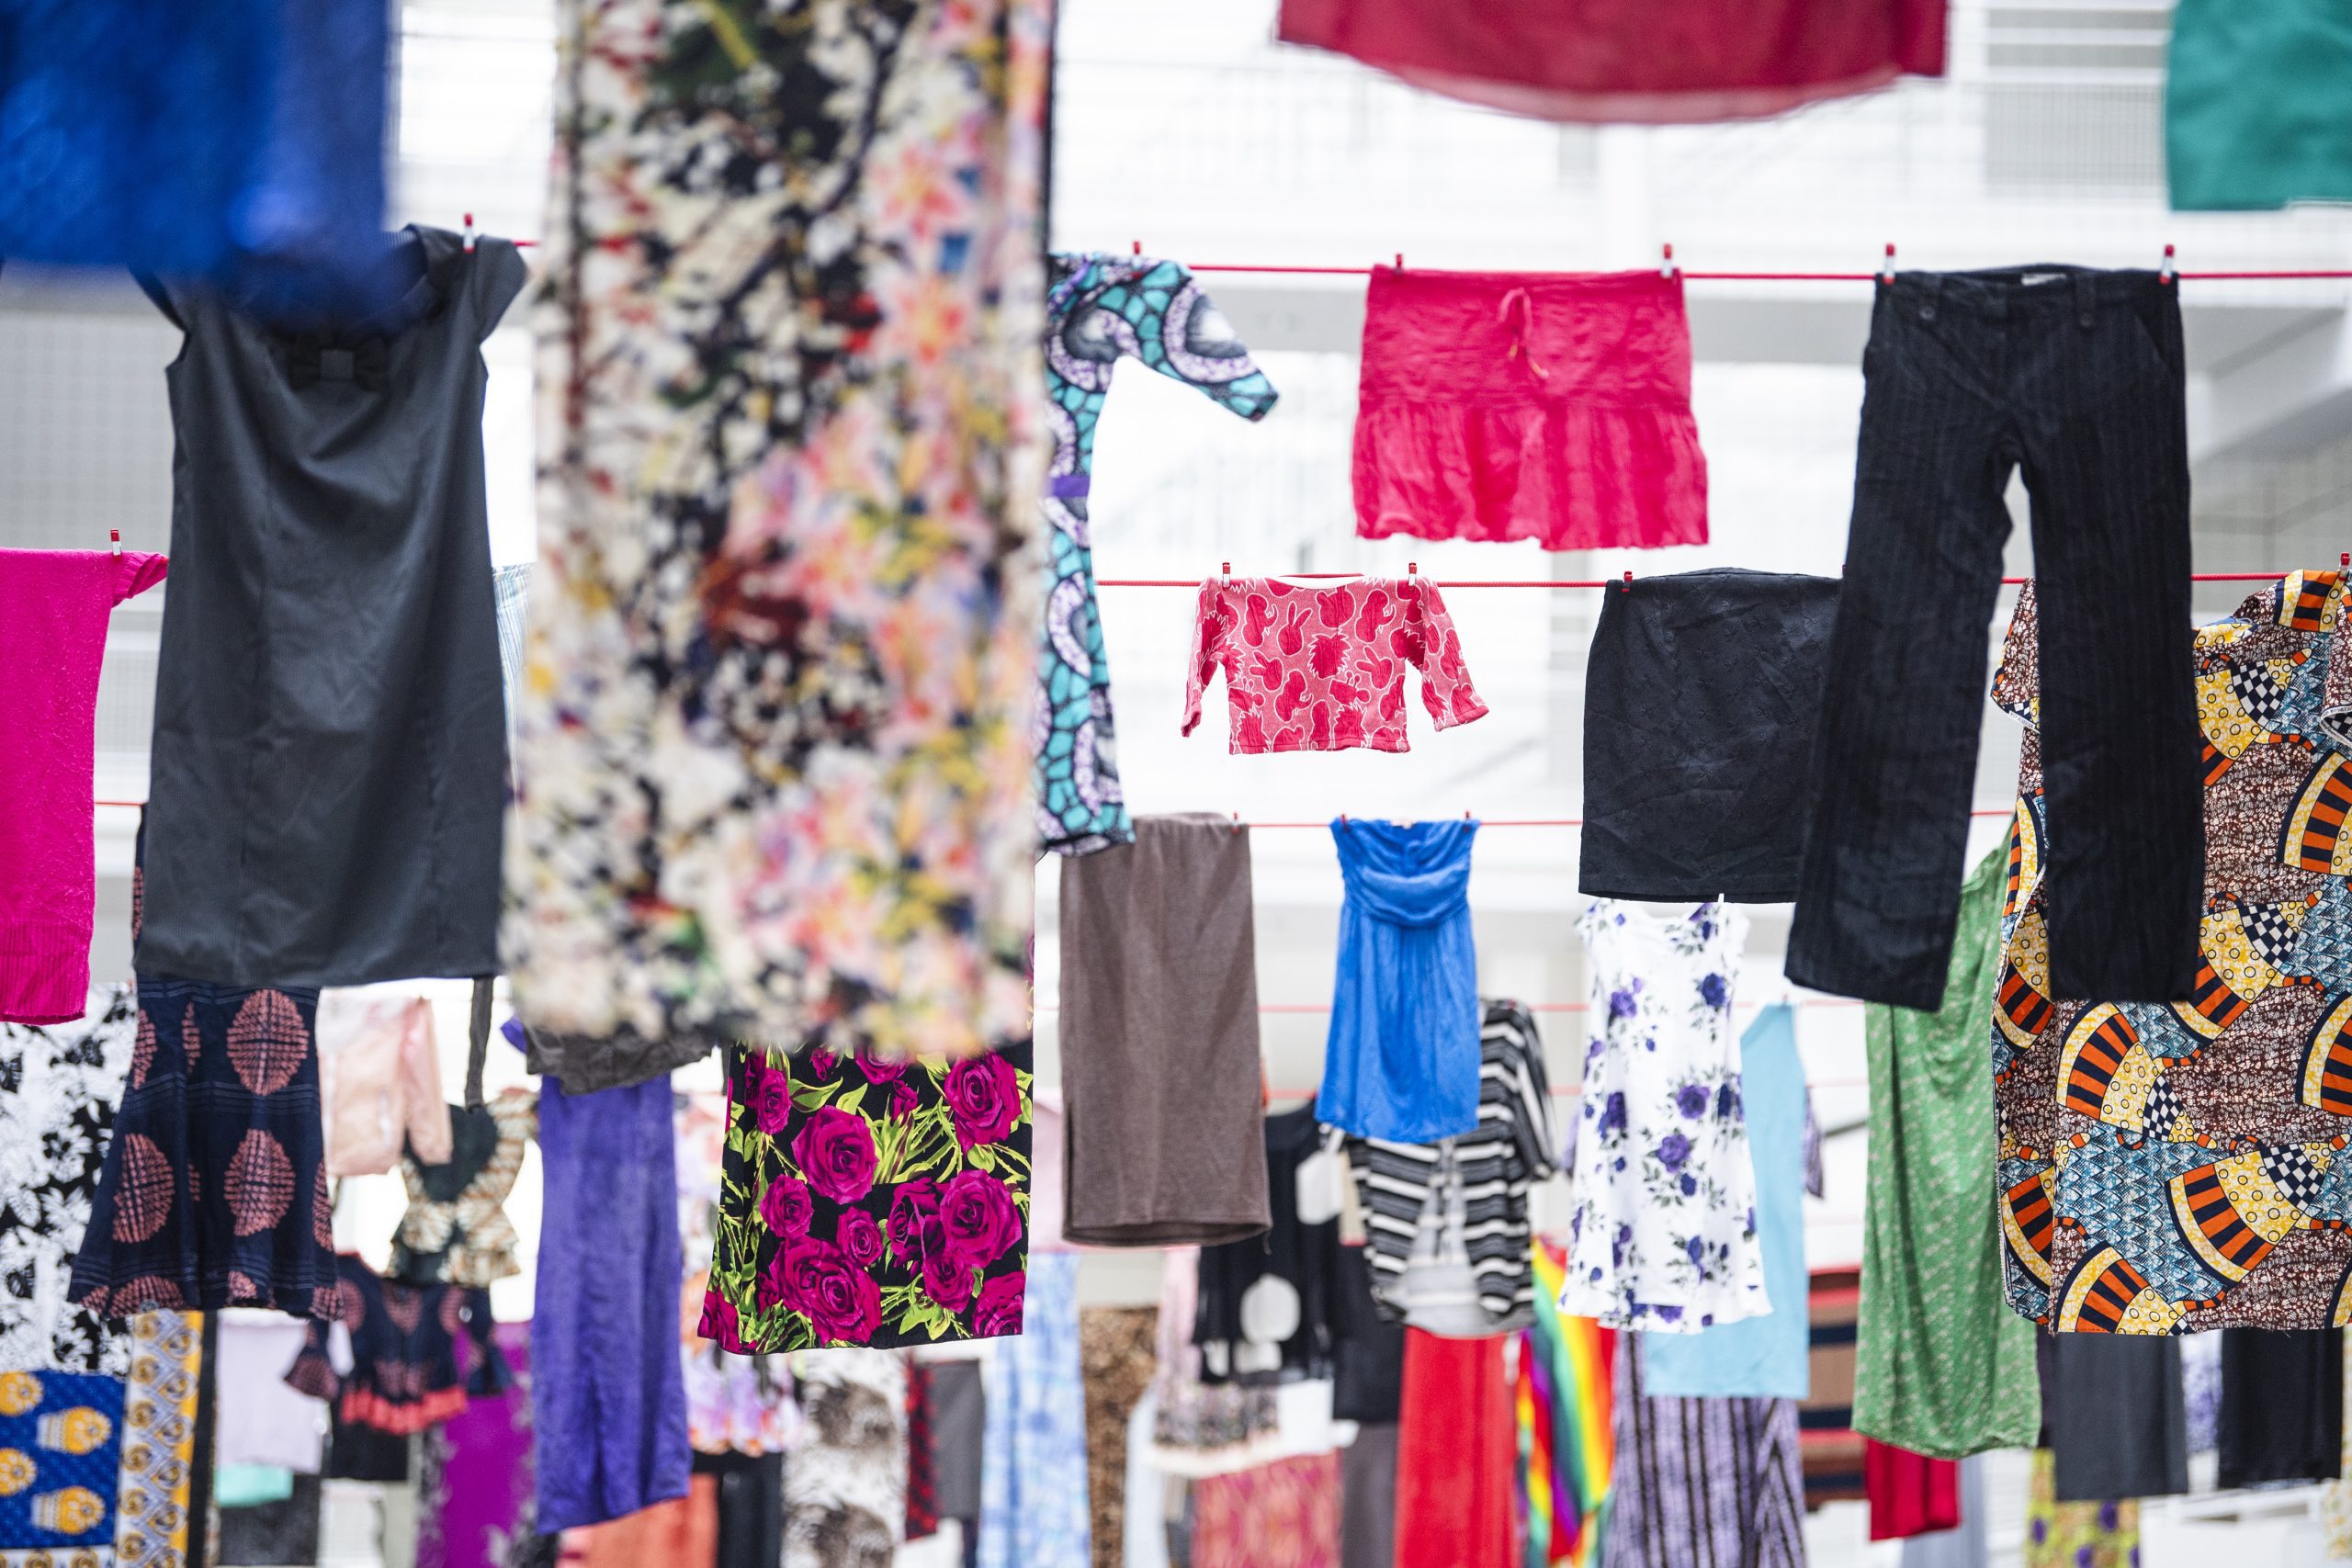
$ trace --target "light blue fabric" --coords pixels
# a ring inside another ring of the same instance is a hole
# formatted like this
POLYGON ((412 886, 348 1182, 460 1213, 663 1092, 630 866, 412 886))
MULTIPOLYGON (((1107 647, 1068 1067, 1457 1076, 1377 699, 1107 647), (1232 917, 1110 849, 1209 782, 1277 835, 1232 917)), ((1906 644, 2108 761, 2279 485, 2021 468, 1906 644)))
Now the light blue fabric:
POLYGON ((1757 1226, 1770 1313, 1689 1334, 1645 1334, 1641 1348, 1645 1394, 1683 1397, 1804 1398, 1809 1396, 1808 1284, 1804 1248, 1804 1135, 1806 1099, 1804 1067, 1796 1048, 1792 1008, 1783 1004, 1764 1009, 1742 1037, 1741 1089, 1758 1203, 1757 1226))
POLYGON ((1084 1397, 1077 1299, 1077 1253, 1032 1253, 1026 1276, 1022 1333, 997 1342, 995 1366, 988 1385, 982 1458, 982 1509, 977 1551, 978 1568, 1091 1568, 1084 1397))
POLYGON ((1479 1096, 1481 1010, 1476 992, 1476 963, 1467 892, 1476 821, 1403 824, 1340 819, 1330 824, 1345 883, 1333 1007, 1317 1113, 1319 1120, 1351 1134, 1406 1143, 1425 1143, 1476 1131, 1479 1096))

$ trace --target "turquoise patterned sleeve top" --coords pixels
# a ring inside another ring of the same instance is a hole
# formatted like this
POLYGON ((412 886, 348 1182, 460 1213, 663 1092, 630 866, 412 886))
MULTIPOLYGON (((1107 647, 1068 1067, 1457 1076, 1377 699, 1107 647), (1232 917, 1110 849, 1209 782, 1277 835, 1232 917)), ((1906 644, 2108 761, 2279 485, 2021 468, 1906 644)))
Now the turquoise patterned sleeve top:
POLYGON ((1139 256, 1057 254, 1047 310, 1046 375, 1056 449, 1044 504, 1048 523, 1048 598, 1042 651, 1036 743, 1040 850, 1070 855, 1133 840, 1134 833, 1116 770, 1111 692, 1091 563, 1088 495, 1095 429, 1118 359, 1130 355, 1162 375, 1195 387, 1223 406, 1254 422, 1272 411, 1278 395, 1220 312, 1181 264, 1139 256))

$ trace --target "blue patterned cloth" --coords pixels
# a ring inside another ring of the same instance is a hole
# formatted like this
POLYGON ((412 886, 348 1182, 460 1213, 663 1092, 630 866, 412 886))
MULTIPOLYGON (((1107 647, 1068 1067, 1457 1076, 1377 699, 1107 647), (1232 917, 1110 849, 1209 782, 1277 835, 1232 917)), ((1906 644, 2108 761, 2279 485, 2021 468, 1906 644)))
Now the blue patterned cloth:
POLYGON ((995 1377, 989 1387, 982 1455, 982 1511, 978 1546, 978 1568, 1089 1568, 1091 1561, 1084 1394, 1076 1294, 1078 1254, 1039 1252, 1029 1258, 1022 1335, 1000 1342, 995 1377))
POLYGON ((1131 355, 1157 372, 1196 388, 1226 408, 1254 422, 1272 411, 1278 395, 1216 308, 1182 265, 1143 257, 1057 254, 1047 307, 1046 379, 1057 447, 1045 502, 1050 553, 1046 620, 1040 666, 1037 752, 1038 826, 1041 852, 1084 853, 1135 839, 1116 770, 1110 685, 1092 568, 1088 500, 1095 428, 1119 358, 1131 355))
POLYGON ((617 1517, 689 1491, 691 1459, 678 1334, 684 1262, 678 1223, 674 1133, 670 1081, 665 1075, 644 1084, 568 1096, 554 1079, 543 1080, 538 1111, 545 1193, 532 1328, 533 1398, 538 1529, 548 1533, 617 1517))
POLYGON ((116 1543, 127 1386, 123 1380, 108 1375, 22 1371, 0 1374, 0 1551, 10 1563, 52 1561, 25 1549, 49 1549, 61 1565, 86 1561, 78 1551, 108 1551, 116 1543))
POLYGON ((389 9, 377 0, 178 0, 162 6, 137 0, 14 0, 0 8, 0 255, 67 265, 127 265, 143 271, 242 286, 248 294, 286 296, 349 263, 380 249, 389 9))

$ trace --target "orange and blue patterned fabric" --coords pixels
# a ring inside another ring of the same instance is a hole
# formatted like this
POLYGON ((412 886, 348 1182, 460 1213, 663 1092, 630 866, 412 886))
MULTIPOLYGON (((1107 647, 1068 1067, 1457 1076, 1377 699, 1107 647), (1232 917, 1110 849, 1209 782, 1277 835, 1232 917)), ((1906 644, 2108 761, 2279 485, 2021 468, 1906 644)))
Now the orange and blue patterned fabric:
POLYGON ((2021 596, 1994 688, 1996 702, 2026 723, 2002 920, 2003 963, 1991 1027, 1998 1125, 1997 1199, 2007 1295, 2015 1310, 2058 1331, 2170 1335, 2225 1327, 2312 1328, 2344 1325, 2352 1306, 2352 647, 2340 643, 2349 573, 2291 572, 2194 635, 2205 807, 2206 867, 2200 968, 2192 995, 2178 1000, 2052 997, 2042 906, 2050 834, 2097 830, 2050 820, 2044 806, 2038 728, 2037 609, 2030 585, 2021 596))

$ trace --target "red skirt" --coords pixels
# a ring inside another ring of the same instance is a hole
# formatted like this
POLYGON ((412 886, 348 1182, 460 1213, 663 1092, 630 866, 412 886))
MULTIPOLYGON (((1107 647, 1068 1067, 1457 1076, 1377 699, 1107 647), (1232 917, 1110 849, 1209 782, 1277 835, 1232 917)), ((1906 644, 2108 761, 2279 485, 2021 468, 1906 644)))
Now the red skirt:
POLYGON ((1654 272, 1596 274, 1473 273, 1374 267, 1369 287, 1351 472, 1359 536, 1501 540, 1533 538, 1554 550, 1702 544, 1707 541, 1706 470, 1690 407, 1691 354, 1680 282, 1654 272))
POLYGON ((1507 4, 1465 4, 1442 0, 1282 0, 1280 38, 1343 53, 1424 88, 1510 112, 1566 121, 1690 122, 1776 114, 1814 100, 1874 89, 1903 74, 1943 74, 1946 0, 1511 0, 1507 4))

